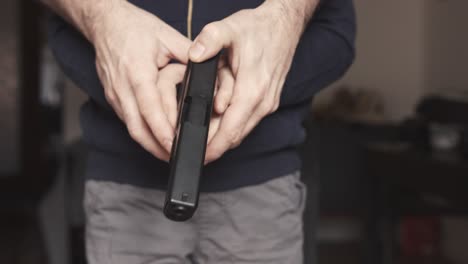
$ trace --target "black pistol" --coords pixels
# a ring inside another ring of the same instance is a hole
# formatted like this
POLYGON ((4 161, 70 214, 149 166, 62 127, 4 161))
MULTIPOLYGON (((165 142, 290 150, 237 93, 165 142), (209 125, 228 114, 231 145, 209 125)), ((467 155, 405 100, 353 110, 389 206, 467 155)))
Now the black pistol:
POLYGON ((170 175, 166 197, 164 211, 165 216, 174 221, 185 221, 191 218, 195 212, 198 204, 199 192, 199 185, 205 158, 209 126, 213 105, 214 94, 217 71, 218 59, 218 55, 202 63, 189 62, 179 95, 178 111, 178 119, 175 138, 173 143, 170 161, 170 175))

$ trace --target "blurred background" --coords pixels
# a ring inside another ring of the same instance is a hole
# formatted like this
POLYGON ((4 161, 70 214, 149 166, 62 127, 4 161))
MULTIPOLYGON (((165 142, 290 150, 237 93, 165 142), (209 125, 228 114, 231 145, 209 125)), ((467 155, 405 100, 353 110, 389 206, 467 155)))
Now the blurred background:
MULTIPOLYGON (((303 179, 309 187, 308 204, 305 215, 305 263, 333 264, 338 263, 435 263, 468 264, 468 180, 468 31, 467 0, 415 0, 411 1, 355 0, 359 30, 356 62, 342 79, 317 96, 311 108, 310 118, 304 124, 309 136, 302 149, 304 162, 303 179)), ((82 208, 83 167, 87 149, 81 142, 78 118, 79 106, 86 98, 60 71, 46 46, 45 14, 39 5, 29 0, 2 0, 0 7, 0 264, 85 264, 83 237, 84 224, 82 208)))

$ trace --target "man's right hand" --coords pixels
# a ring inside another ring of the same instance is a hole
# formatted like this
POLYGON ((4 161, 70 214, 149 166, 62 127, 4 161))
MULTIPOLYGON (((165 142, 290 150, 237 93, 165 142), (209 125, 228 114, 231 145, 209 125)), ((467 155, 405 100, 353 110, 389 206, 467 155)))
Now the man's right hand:
POLYGON ((179 64, 169 65, 168 69, 164 69, 172 58, 186 65, 191 41, 185 37, 155 16, 125 1, 117 1, 108 12, 95 19, 96 24, 86 27, 92 31, 87 36, 94 45, 96 53, 96 65, 99 77, 104 87, 106 98, 117 114, 126 125, 131 137, 155 156, 163 160, 168 160, 173 140, 177 116, 176 88, 175 84, 182 81, 185 67, 179 64))

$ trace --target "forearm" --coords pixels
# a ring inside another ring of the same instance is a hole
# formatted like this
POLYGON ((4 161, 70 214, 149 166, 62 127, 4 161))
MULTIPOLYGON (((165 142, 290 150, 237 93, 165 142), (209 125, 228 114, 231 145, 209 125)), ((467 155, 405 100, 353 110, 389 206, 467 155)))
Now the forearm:
POLYGON ((75 26, 88 40, 92 41, 98 30, 97 26, 103 23, 104 18, 112 13, 116 8, 126 0, 39 0, 44 4, 49 7, 49 8, 75 26))
POLYGON ((354 60, 354 45, 336 32, 324 26, 313 23, 307 30, 298 46, 297 52, 283 90, 280 103, 281 107, 291 106, 310 101, 310 99, 320 91, 343 76, 354 60))
POLYGON ((277 5, 281 12, 284 18, 288 19, 294 23, 295 25, 299 27, 301 33, 304 31, 318 6, 320 0, 267 0, 267 3, 277 5))
POLYGON ((327 86, 341 77, 347 70, 353 62, 355 54, 356 22, 356 15, 354 9, 353 2, 349 0, 328 0, 322 2, 305 31, 297 48, 294 60, 283 90, 281 101, 281 106, 294 105, 300 103, 309 101, 311 97, 327 86))

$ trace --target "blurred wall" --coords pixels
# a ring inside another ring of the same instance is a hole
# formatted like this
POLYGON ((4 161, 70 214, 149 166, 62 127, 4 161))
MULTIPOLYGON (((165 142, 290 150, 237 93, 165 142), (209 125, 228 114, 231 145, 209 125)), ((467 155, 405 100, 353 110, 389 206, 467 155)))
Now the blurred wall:
POLYGON ((415 105, 422 96, 431 93, 460 96, 462 94, 468 99, 468 34, 466 28, 468 24, 468 17, 465 13, 468 9, 468 0, 415 0, 411 1, 399 0, 388 1, 382 0, 369 1, 365 0, 354 0, 358 17, 357 57, 354 64, 344 78, 318 96, 318 103, 325 102, 337 87, 344 85, 349 85, 355 88, 366 88, 378 92, 382 96, 387 118, 395 121, 403 119, 412 113, 415 105))
POLYGON ((468 94, 468 30, 467 32, 468 18, 467 14, 468 8, 468 1, 464 0, 431 0, 427 2, 426 27, 426 56, 427 60, 426 79, 427 91, 437 93, 454 93, 458 96, 462 93, 468 94))
POLYGON ((18 125, 19 110, 17 102, 18 92, 17 87, 18 83, 17 44, 17 35, 15 30, 17 29, 17 16, 16 18, 17 9, 16 0, 2 0, 0 3, 0 129, 0 170, 2 175, 14 174, 18 172, 19 162, 19 140, 18 125))
MULTIPOLYGON (((382 97, 387 117, 392 120, 400 120, 411 113, 415 104, 424 92, 424 74, 425 54, 424 35, 426 0, 394 0, 390 1, 384 0, 354 0, 356 8, 358 21, 357 55, 354 65, 341 81, 332 86, 336 88, 344 84, 359 88, 371 89, 378 92, 382 97)), ((326 100, 335 89, 328 89, 320 96, 319 100, 326 100)))

